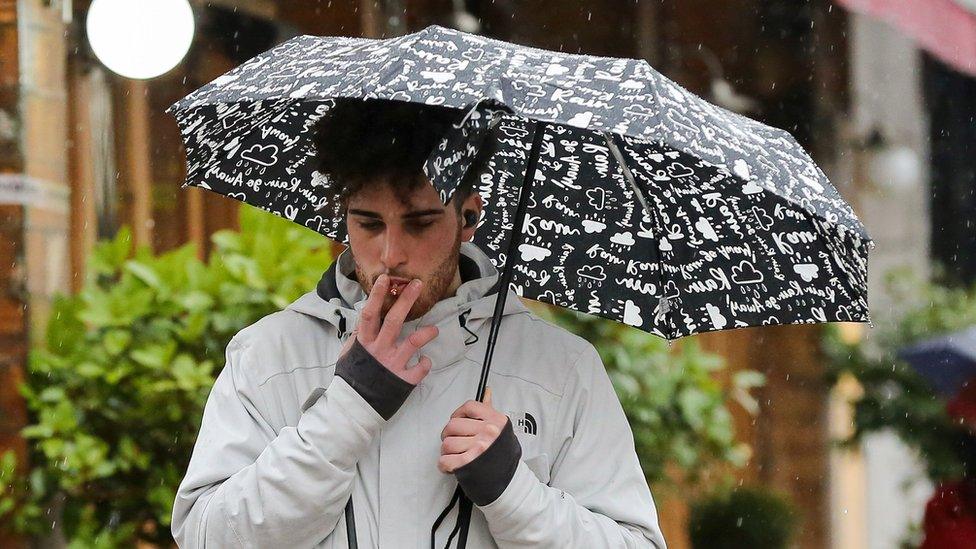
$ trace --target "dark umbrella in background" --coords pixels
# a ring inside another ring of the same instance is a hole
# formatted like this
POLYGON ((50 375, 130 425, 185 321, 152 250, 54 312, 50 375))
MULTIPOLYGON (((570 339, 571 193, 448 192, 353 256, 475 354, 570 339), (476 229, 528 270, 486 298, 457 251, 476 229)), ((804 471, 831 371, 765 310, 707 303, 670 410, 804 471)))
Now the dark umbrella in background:
POLYGON ((927 381, 936 392, 949 399, 959 393, 966 383, 976 377, 976 325, 952 333, 928 339, 904 348, 898 351, 898 357, 907 362, 927 381))
MULTIPOLYGON (((331 183, 313 170, 312 125, 338 101, 373 99, 405 101, 456 109, 465 114, 432 152, 424 169, 446 204, 463 177, 474 177, 486 209, 474 241, 501 271, 500 289, 514 288, 518 295, 622 322, 667 339, 716 330, 759 325, 867 320, 867 250, 873 243, 851 209, 791 134, 709 104, 655 71, 644 61, 551 52, 432 26, 416 33, 386 40, 301 36, 286 42, 232 70, 173 105, 187 151, 187 184, 202 187, 275 213, 345 243, 345 223, 338 211, 325 211, 323 188, 331 183)), ((483 397, 507 291, 499 292, 476 399, 483 397)), ((464 546, 471 503, 461 496, 460 545, 464 546)))

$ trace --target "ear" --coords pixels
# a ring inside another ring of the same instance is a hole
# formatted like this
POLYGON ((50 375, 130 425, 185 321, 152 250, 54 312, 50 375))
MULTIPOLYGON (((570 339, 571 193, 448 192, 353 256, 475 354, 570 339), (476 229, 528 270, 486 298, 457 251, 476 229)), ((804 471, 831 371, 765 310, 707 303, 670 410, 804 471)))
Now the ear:
MULTIPOLYGON (((471 210, 475 212, 480 220, 483 209, 483 200, 479 193, 473 192, 462 204, 461 210, 462 214, 466 210, 471 210)), ((463 241, 472 241, 476 228, 477 227, 463 227, 463 214, 461 217, 462 228, 461 239, 463 241)))

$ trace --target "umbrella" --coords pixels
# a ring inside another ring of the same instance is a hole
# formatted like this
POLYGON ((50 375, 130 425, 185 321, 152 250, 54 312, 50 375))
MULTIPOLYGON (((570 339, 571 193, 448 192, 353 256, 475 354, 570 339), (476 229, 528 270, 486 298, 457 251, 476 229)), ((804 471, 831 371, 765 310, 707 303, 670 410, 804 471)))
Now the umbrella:
POLYGON ((854 13, 862 14, 887 23, 917 43, 922 48, 958 72, 976 77, 976 0, 928 0, 921 2, 906 0, 838 0, 838 3, 854 13))
POLYGON ((907 362, 940 394, 948 398, 955 396, 963 387, 965 383, 976 377, 976 325, 962 330, 925 340, 899 350, 898 357, 907 362))
MULTIPOLYGON (((868 247, 874 245, 855 214, 796 140, 786 132, 711 105, 655 71, 645 61, 560 53, 517 45, 436 26, 388 40, 300 35, 226 73, 173 105, 187 151, 187 185, 202 187, 278 214, 337 241, 346 242, 344 220, 334 211, 324 211, 326 178, 313 171, 311 126, 338 101, 352 98, 398 100, 463 110, 465 114, 432 152, 423 168, 446 203, 476 158, 485 159, 475 176, 487 207, 474 241, 501 271, 500 289, 513 288, 521 296, 622 322, 669 340, 696 333, 759 325, 869 320, 866 289, 868 247)), ((483 396, 507 291, 499 291, 477 398, 483 396)))

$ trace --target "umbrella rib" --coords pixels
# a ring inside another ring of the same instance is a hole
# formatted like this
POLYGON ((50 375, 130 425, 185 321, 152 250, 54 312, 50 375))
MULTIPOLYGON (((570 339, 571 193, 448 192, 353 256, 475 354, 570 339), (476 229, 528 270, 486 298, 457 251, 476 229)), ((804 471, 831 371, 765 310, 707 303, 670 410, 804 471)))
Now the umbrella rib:
MULTIPOLYGON (((626 180, 633 190, 642 207, 654 221, 659 234, 663 233, 655 211, 649 208, 644 196, 637 184, 615 139, 623 139, 618 134, 614 134, 604 131, 603 136, 612 154, 620 166, 626 180)), ((670 342, 671 325, 668 321, 669 305, 665 290, 663 275, 663 259, 658 249, 658 260, 660 267, 658 278, 658 283, 661 291, 658 306, 662 312, 667 335, 670 342)))

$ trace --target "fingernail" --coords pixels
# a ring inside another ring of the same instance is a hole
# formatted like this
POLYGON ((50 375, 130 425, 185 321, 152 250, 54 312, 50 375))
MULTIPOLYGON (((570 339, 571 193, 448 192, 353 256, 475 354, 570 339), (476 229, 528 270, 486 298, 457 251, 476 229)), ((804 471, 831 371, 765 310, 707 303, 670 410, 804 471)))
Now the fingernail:
POLYGON ((422 282, 418 279, 414 279, 411 281, 411 285, 416 288, 418 288, 420 287, 422 282))

